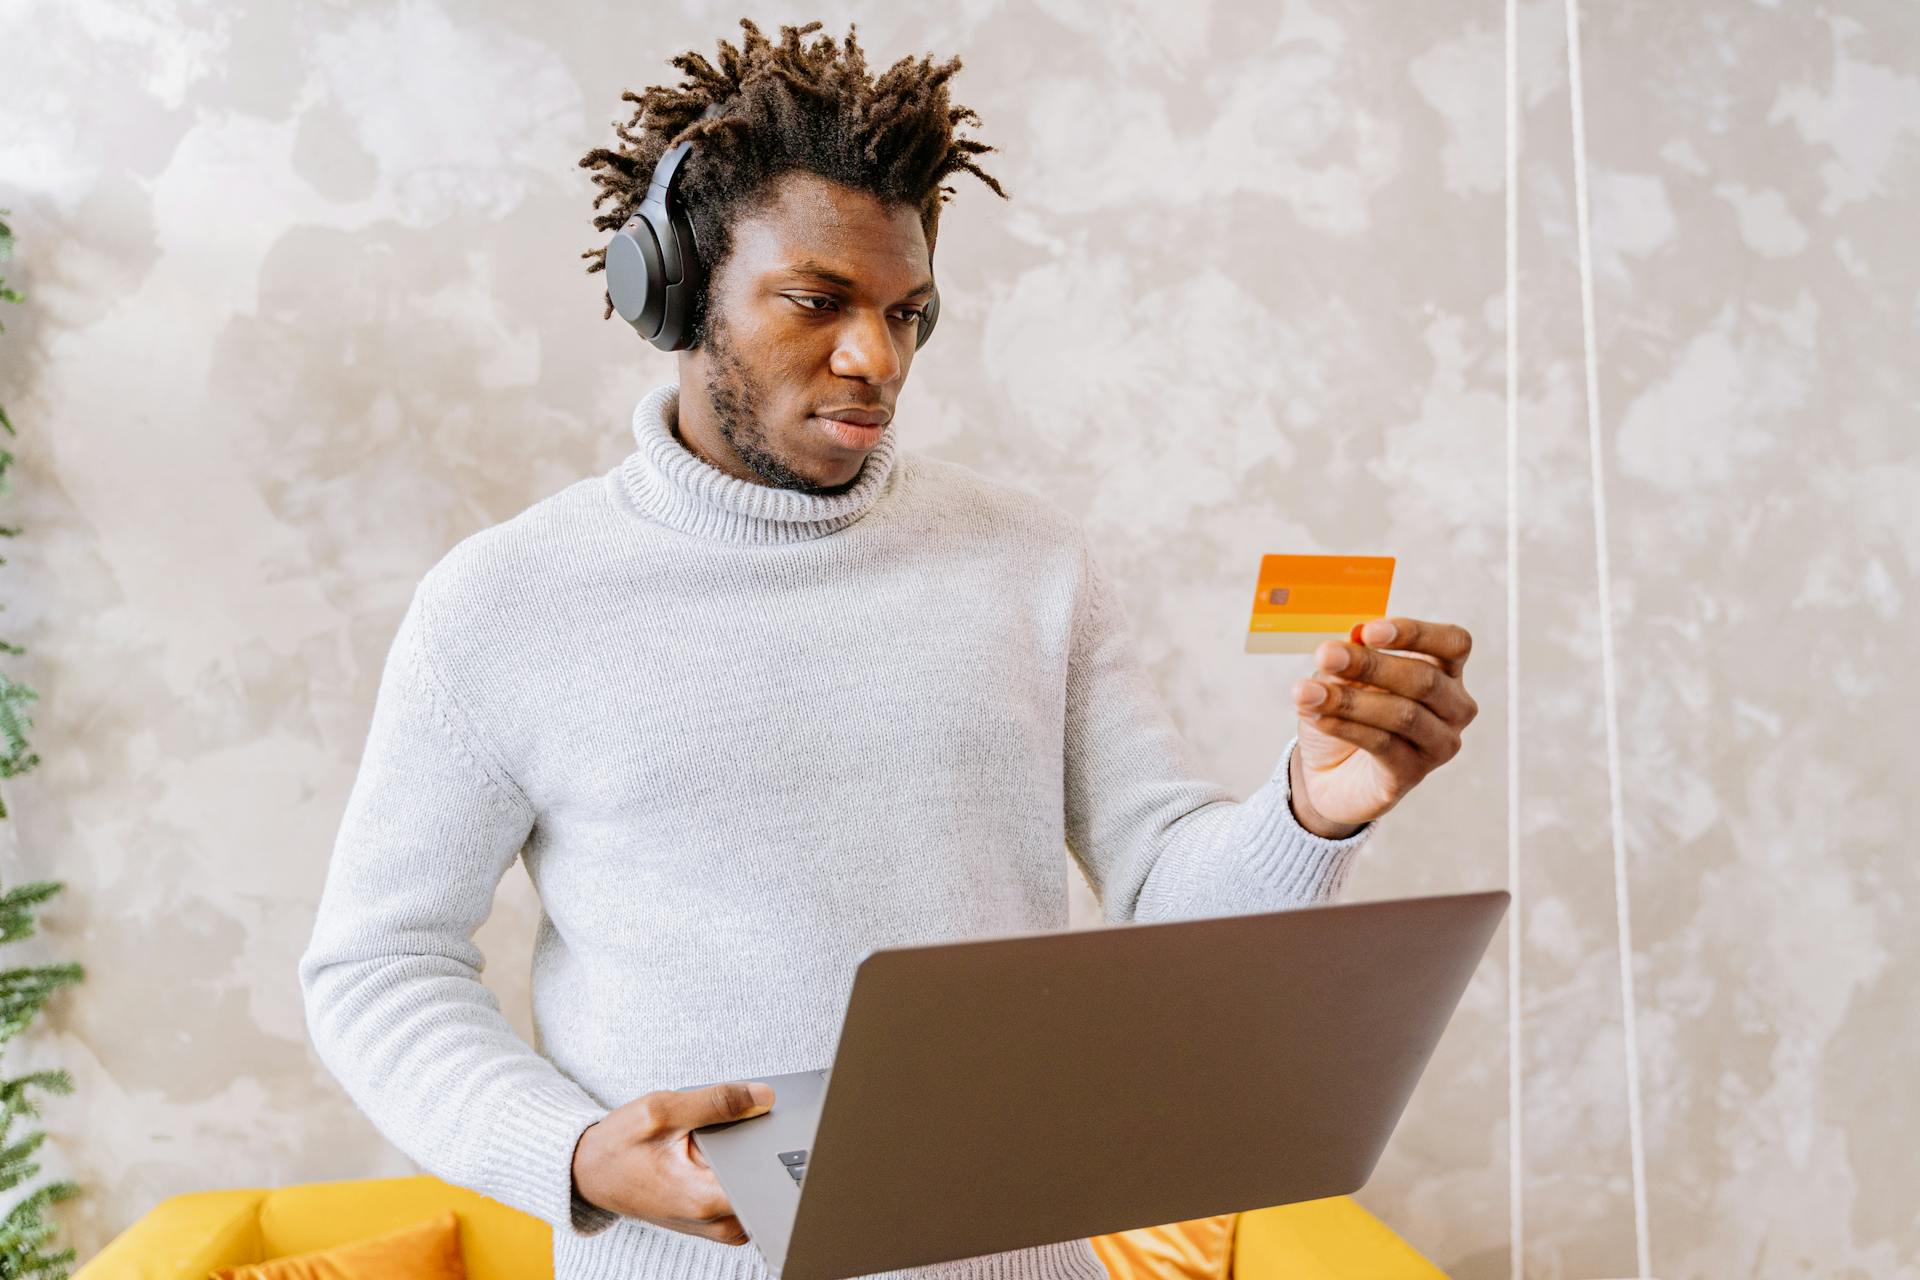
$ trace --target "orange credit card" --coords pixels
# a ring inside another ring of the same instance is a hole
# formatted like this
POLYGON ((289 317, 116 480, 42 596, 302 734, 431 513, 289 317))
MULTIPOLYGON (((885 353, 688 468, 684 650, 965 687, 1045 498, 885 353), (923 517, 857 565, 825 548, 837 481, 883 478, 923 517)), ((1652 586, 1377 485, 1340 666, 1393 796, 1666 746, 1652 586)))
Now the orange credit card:
POLYGON ((1329 637, 1347 637, 1355 625, 1386 615, 1395 560, 1392 556, 1274 555, 1262 556, 1246 648, 1247 653, 1310 653, 1329 637))

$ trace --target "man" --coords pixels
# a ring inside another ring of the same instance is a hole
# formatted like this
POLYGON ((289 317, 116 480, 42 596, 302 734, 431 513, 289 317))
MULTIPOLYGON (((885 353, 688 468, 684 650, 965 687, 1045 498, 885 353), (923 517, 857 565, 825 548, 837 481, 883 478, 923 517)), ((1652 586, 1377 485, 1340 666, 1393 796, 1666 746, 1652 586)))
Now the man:
MULTIPOLYGON (((616 208, 596 225, 622 226, 669 144, 695 138, 683 185, 710 276, 677 382, 647 393, 634 414, 635 453, 457 545, 417 586, 392 645, 301 976, 317 1051, 384 1134, 428 1170, 549 1222, 557 1276, 757 1277, 765 1272, 688 1133, 768 1108, 764 1084, 680 1088, 828 1065, 856 964, 872 948, 1065 926, 1067 847, 1114 923, 1281 908, 1334 898, 1373 821, 1455 751, 1476 709, 1460 678, 1470 639, 1460 628, 1398 617, 1368 624, 1395 634, 1320 646, 1323 679, 1300 682, 1301 725, 1270 780, 1244 803, 1200 778, 1130 642, 1119 599, 1075 519, 1021 489, 897 447, 892 415, 913 357, 946 174, 964 169, 987 147, 954 137, 944 83, 959 64, 904 59, 875 81, 849 32, 844 49, 788 26, 775 46, 745 19, 743 50, 722 42, 721 68, 682 54, 687 85, 639 95, 631 151, 588 154, 616 208), (543 904, 533 959, 534 1050, 514 1035, 484 985, 472 937, 514 857, 522 857, 543 904)), ((944 1277, 1105 1277, 1084 1239, 938 1268, 944 1277)))

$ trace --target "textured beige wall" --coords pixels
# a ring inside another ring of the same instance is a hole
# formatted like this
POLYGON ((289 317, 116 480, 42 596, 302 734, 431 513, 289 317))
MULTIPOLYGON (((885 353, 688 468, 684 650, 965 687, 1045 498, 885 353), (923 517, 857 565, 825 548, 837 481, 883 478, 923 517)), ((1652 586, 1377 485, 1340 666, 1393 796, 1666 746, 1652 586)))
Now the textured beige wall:
MULTIPOLYGON (((32 295, 0 341, 0 396, 22 428, 3 632, 32 650, 9 667, 38 688, 39 770, 6 786, 16 820, 3 875, 69 881, 36 949, 84 960, 92 978, 8 1064, 70 1067, 79 1093, 48 1104, 48 1166, 89 1186, 62 1214, 84 1258, 161 1196, 202 1187, 408 1172, 308 1052, 294 977, 389 639, 414 580, 455 541, 624 456, 630 405, 673 366, 601 312, 577 255, 596 241, 580 153, 610 141, 620 91, 669 79, 668 55, 738 33, 732 6, 339 5, 10 0, 0 13, 0 190, 24 251, 9 274, 32 295)), ((961 53, 955 97, 979 110, 1010 205, 962 179, 939 253, 946 317, 901 402, 902 443, 1027 483, 1085 517, 1124 586, 1144 653, 1208 768, 1243 795, 1265 776, 1291 729, 1289 689, 1306 660, 1243 655, 1246 588, 1262 551, 1397 554, 1396 611, 1463 622, 1478 640, 1468 680, 1483 709, 1462 754, 1387 819, 1354 878, 1356 898, 1506 885, 1509 656, 1517 656, 1526 1274, 1546 1278, 1632 1275, 1635 1254, 1562 6, 1524 4, 1519 653, 1507 646, 1501 6, 1491 0, 993 4, 753 13, 758 22, 858 19, 871 58, 961 53)), ((1589 3, 1585 36, 1601 406, 1652 1251, 1660 1277, 1920 1277, 1916 878, 1913 761, 1920 400, 1920 10, 1908 3, 1589 3)), ((1458 1278, 1509 1275, 1508 942, 1503 929, 1362 1201, 1458 1278)), ((492 982, 523 1030, 533 898, 516 870, 482 934, 492 982)))

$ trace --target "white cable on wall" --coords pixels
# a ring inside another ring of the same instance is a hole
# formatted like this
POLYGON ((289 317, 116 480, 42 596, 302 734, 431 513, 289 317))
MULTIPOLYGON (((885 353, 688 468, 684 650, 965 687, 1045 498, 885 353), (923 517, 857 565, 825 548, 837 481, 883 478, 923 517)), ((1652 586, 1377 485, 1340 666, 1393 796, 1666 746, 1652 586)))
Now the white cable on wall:
POLYGON ((1507 920, 1509 1043, 1510 1276, 1515 1280, 1523 1278, 1523 1194, 1521 1011, 1522 920, 1519 840, 1519 689, 1518 360, 1518 161, 1519 145, 1517 0, 1505 0, 1505 223, 1507 595, 1507 816, 1508 838, 1507 881, 1511 898, 1507 920))
POLYGON ((1582 325, 1596 557, 1611 828, 1623 1015, 1623 1032, 1638 1276, 1651 1276, 1636 1026, 1636 1007, 1619 749, 1604 475, 1597 368, 1581 55, 1579 37, 1579 0, 1566 0, 1566 32, 1582 310, 1582 325))

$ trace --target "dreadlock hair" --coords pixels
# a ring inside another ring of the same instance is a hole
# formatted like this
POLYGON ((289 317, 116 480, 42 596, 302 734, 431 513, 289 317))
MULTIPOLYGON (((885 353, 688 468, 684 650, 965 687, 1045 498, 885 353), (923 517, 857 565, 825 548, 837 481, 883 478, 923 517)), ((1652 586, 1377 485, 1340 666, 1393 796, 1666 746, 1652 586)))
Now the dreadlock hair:
MULTIPOLYGON (((955 125, 981 119, 971 108, 949 106, 946 82, 963 65, 957 56, 935 66, 930 56, 902 58, 876 80, 870 75, 851 22, 843 47, 824 34, 808 46, 801 39, 824 24, 782 25, 780 44, 772 43, 744 16, 742 48, 719 40, 719 68, 694 51, 670 59, 685 74, 679 87, 650 86, 643 94, 624 91, 621 99, 638 104, 627 126, 615 123, 620 149, 594 148, 579 161, 601 188, 592 205, 614 200, 612 210, 594 216, 594 226, 607 233, 619 229, 639 210, 659 158, 679 141, 694 140, 680 183, 706 274, 694 300, 694 346, 704 334, 707 290, 731 251, 731 224, 771 200, 776 177, 800 169, 916 210, 931 254, 941 206, 955 190, 939 181, 958 170, 970 171, 1004 200, 1008 193, 971 158, 996 148, 954 135, 955 125)), ((580 255, 593 260, 587 272, 605 271, 605 244, 580 255)), ((615 311, 608 295, 603 320, 615 311)))

